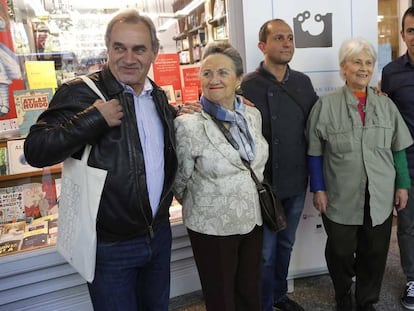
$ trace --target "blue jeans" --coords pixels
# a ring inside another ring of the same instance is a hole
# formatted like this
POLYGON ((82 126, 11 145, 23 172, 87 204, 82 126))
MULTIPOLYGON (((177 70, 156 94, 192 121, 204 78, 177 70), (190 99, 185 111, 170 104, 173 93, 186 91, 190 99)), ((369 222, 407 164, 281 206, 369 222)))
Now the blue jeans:
POLYGON ((262 287, 262 306, 264 311, 272 311, 274 303, 284 299, 287 294, 287 278, 291 254, 295 240, 296 232, 304 206, 306 192, 299 195, 282 199, 282 203, 286 214, 287 226, 285 230, 275 233, 264 226, 263 250, 262 287))
POLYGON ((98 241, 95 277, 94 281, 88 284, 89 291, 94 309, 101 311, 127 311, 168 310, 170 287, 170 271, 171 245, 172 241, 170 223, 165 223, 155 230, 152 241, 147 235, 120 242, 110 242, 98 241))
POLYGON ((402 269, 408 281, 414 281, 414 187, 413 182, 409 191, 409 195, 407 205, 402 211, 398 212, 397 223, 397 230, 398 242, 400 250, 400 257, 402 269))

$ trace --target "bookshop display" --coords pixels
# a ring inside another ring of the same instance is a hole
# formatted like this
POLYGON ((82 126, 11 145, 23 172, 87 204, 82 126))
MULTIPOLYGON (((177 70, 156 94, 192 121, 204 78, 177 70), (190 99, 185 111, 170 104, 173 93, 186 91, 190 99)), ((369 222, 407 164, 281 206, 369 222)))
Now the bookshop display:
MULTIPOLYGON (((178 52, 181 65, 196 63, 200 61, 204 46, 210 41, 227 41, 228 39, 227 17, 226 13, 225 0, 211 0, 204 3, 202 3, 191 12, 189 14, 178 19, 178 25, 179 33, 173 38, 176 42, 177 54, 178 52)), ((173 8, 174 12, 178 12, 191 2, 189 0, 176 0, 173 4, 173 8)))
MULTIPOLYGON (((56 88, 66 81, 101 69, 106 60, 106 52, 104 37, 107 23, 117 8, 108 9, 101 8, 74 10, 70 0, 49 2, 35 1, 26 6, 20 1, 0 0, 0 256, 55 245, 58 227, 58 208, 60 189, 62 164, 42 169, 31 167, 25 160, 23 149, 25 137, 41 113, 47 108, 56 88)), ((227 40, 227 28, 226 5, 224 0, 210 0, 199 3, 187 13, 176 17, 178 33, 169 39, 177 49, 172 51, 161 52, 152 69, 153 78, 165 91, 172 105, 198 100, 200 93, 200 87, 198 63, 205 45, 211 40, 227 40)), ((172 13, 176 13, 190 4, 191 0, 171 0, 170 4, 172 13)), ((181 205, 174 200, 170 210, 171 221, 181 221, 181 205)))

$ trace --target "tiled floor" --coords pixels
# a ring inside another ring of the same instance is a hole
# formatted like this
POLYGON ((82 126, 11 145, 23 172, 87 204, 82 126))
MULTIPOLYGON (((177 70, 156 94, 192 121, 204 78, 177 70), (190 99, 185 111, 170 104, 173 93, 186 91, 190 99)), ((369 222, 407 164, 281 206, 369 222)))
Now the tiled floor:
MULTIPOLYGON (((298 279, 294 280, 294 292, 288 296, 298 302, 308 311, 335 311, 334 294, 331 280, 328 274, 298 279)), ((387 265, 382 286, 380 301, 376 306, 377 311, 390 311, 395 310, 400 311, 404 310, 399 303, 399 298, 405 284, 405 278, 401 271, 398 245, 396 235, 396 226, 394 226, 392 233, 387 265)), ((179 311, 206 311, 202 301, 202 293, 199 291, 188 295, 174 298, 171 302, 170 310, 179 311)))

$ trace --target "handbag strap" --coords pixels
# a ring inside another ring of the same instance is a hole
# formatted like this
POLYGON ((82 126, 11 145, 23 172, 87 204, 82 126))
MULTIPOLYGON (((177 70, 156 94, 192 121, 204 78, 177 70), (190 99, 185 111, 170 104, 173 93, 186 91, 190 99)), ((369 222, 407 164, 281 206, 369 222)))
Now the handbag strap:
MULTIPOLYGON (((223 123, 213 116, 210 115, 212 119, 216 124, 222 132, 227 140, 232 145, 234 149, 239 150, 239 146, 230 132, 224 125, 223 123)), ((250 165, 249 162, 242 158, 241 159, 243 163, 249 170, 259 192, 264 190, 264 188, 262 184, 258 179, 256 175, 250 165)))
POLYGON ((87 76, 80 76, 80 77, 84 82, 86 84, 99 96, 102 100, 107 101, 107 100, 100 90, 99 90, 94 82, 87 76))
MULTIPOLYGON (((103 101, 107 101, 107 100, 100 90, 98 89, 96 85, 89 77, 85 76, 80 76, 80 77, 88 87, 94 91, 103 101)), ((82 156, 82 161, 87 162, 88 159, 91 151, 92 147, 90 144, 86 144, 85 147, 84 152, 82 156)))

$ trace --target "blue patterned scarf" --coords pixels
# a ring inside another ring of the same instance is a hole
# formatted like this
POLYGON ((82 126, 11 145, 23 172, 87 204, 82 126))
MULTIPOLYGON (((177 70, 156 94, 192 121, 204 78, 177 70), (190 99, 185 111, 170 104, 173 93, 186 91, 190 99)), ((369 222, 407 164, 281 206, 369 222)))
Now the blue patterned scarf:
POLYGON ((241 157, 246 160, 250 162, 254 159, 255 151, 255 145, 252 137, 249 131, 247 123, 244 115, 246 107, 241 101, 240 97, 235 97, 234 110, 229 110, 217 104, 212 102, 202 95, 200 101, 204 111, 205 111, 212 116, 221 121, 225 121, 230 123, 230 128, 229 130, 233 137, 241 148, 239 148, 239 152, 241 157))

